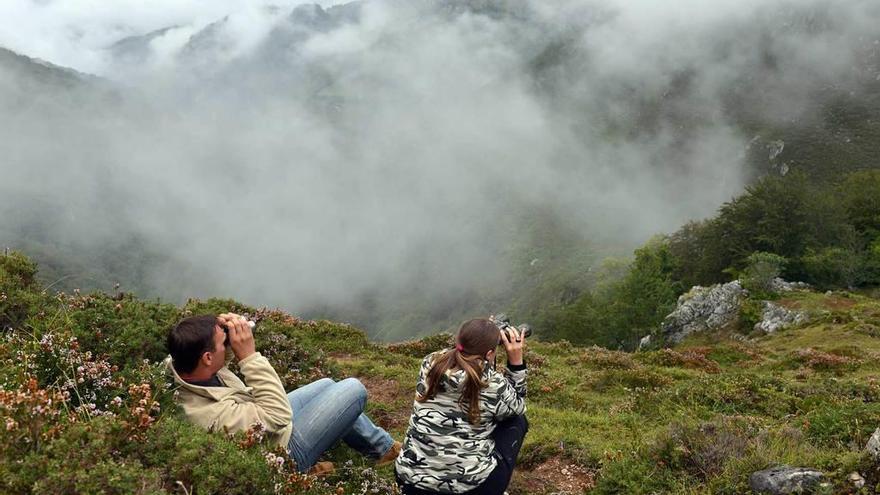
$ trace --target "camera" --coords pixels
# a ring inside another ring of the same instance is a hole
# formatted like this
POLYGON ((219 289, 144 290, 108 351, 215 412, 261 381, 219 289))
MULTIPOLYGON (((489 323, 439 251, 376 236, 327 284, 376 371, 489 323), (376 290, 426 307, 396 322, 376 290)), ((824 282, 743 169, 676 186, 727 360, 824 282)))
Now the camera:
MULTIPOLYGON (((526 338, 531 336, 532 332, 530 325, 524 323, 515 327, 510 324, 509 317, 503 313, 498 313, 490 318, 501 331, 505 335, 509 335, 509 331, 514 328, 515 328, 526 338)), ((499 341, 499 345, 503 345, 503 340, 505 337, 503 335, 499 341)))

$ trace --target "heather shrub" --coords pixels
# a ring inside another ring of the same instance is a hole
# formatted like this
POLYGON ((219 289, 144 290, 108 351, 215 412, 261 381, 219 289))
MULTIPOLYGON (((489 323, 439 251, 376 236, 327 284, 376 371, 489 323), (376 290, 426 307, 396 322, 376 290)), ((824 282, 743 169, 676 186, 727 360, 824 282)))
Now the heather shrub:
POLYGON ((826 352, 811 348, 796 350, 790 356, 789 361, 794 366, 803 366, 814 370, 823 371, 831 371, 836 372, 851 371, 857 368, 861 365, 861 360, 841 352, 826 352))
POLYGON ((763 359, 759 352, 743 344, 732 342, 734 343, 717 344, 713 346, 705 356, 706 358, 716 362, 721 366, 736 364, 746 365, 750 363, 758 363, 763 359))
POLYGON ((304 345, 314 348, 319 348, 328 353, 358 353, 377 348, 375 344, 371 343, 363 331, 351 325, 324 320, 310 320, 301 324, 297 331, 304 345))
POLYGON ((670 349, 662 349, 657 351, 641 353, 637 356, 641 361, 656 365, 668 367, 677 367, 700 370, 712 373, 717 373, 721 371, 718 363, 706 357, 712 350, 707 347, 700 347, 698 348, 689 348, 681 351, 677 351, 670 349))
POLYGON ((139 364, 144 360, 159 361, 167 354, 164 344, 167 333, 180 317, 179 309, 170 304, 140 301, 127 294, 117 297, 99 293, 85 295, 75 292, 71 295, 58 295, 64 311, 56 319, 38 320, 30 323, 38 333, 50 332, 59 328, 70 328, 83 351, 88 351, 97 356, 106 356, 109 361, 121 368, 139 364))
POLYGON ((255 337, 257 347, 269 361, 280 377, 286 390, 292 390, 321 378, 328 377, 340 378, 338 370, 329 362, 323 350, 319 348, 308 348, 304 346, 295 338, 282 333, 266 331, 264 327, 258 333, 259 337, 255 337))
POLYGON ((719 475, 724 471, 725 463, 732 459, 744 457, 750 444, 750 438, 755 432, 754 426, 745 420, 729 418, 724 418, 716 421, 702 422, 696 424, 677 422, 671 425, 655 439, 650 449, 651 457, 668 469, 684 471, 694 478, 706 480, 719 475))
POLYGON ((668 375, 646 367, 639 367, 630 369, 610 369, 599 372, 589 385, 592 390, 599 391, 605 391, 614 387, 623 387, 629 389, 644 389, 651 390, 663 388, 673 383, 673 378, 668 375))
POLYGON ((454 346, 454 339, 452 334, 446 332, 425 337, 421 339, 386 345, 386 349, 391 352, 408 356, 421 358, 432 352, 454 346))
POLYGON ((633 359, 632 354, 624 352, 608 350, 594 345, 577 356, 576 363, 595 369, 629 369, 637 366, 637 364, 633 359))

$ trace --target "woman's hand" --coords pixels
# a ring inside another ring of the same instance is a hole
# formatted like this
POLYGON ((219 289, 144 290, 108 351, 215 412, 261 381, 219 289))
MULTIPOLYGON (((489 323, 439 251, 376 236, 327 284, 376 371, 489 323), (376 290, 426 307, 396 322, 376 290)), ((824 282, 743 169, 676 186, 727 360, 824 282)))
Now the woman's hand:
POLYGON ((508 362, 509 364, 517 366, 523 364, 523 358, 525 339, 520 330, 514 327, 510 326, 506 330, 501 332, 501 340, 506 350, 508 362))

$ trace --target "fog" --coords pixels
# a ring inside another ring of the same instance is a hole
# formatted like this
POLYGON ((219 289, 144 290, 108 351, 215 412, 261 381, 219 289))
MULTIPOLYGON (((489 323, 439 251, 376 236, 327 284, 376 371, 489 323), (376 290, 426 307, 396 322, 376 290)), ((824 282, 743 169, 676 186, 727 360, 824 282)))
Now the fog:
POLYGON ((740 192, 751 175, 745 153, 758 128, 815 119, 816 97, 827 89, 859 91, 866 74, 865 54, 876 56, 880 5, 870 1, 791 2, 747 0, 497 2, 371 0, 332 8, 294 7, 305 2, 78 0, 10 0, 0 3, 0 47, 94 76, 77 85, 22 85, 19 70, 0 65, 1 204, 0 233, 24 232, 86 252, 149 250, 162 256, 142 259, 143 285, 164 298, 221 295, 302 312, 317 305, 345 305, 370 289, 396 295, 417 287, 426 298, 439 300, 465 288, 502 283, 508 273, 501 255, 517 237, 520 220, 531 211, 552 211, 564 226, 595 242, 634 247, 656 233, 673 231, 687 221, 711 216, 720 204, 740 192), (59 209, 64 213, 43 222, 35 212, 59 209))

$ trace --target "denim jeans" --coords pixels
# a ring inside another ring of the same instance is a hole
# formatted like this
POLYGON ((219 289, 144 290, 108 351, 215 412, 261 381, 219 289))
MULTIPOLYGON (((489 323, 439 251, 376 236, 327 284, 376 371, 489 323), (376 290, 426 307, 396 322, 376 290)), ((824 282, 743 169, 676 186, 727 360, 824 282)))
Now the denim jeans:
POLYGON ((291 405, 293 430, 288 446, 289 455, 296 461, 298 468, 302 473, 315 464, 322 453, 328 450, 340 439, 363 455, 373 458, 379 458, 391 448, 393 440, 385 430, 375 425, 363 412, 367 399, 367 391, 358 379, 350 378, 337 382, 325 377, 288 393, 288 399, 291 405))

